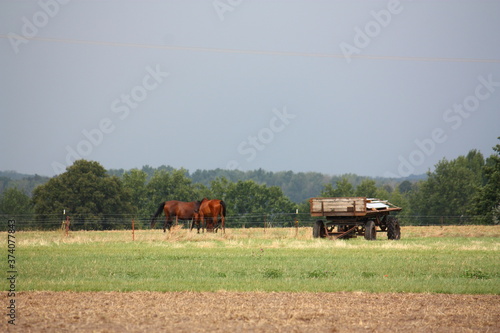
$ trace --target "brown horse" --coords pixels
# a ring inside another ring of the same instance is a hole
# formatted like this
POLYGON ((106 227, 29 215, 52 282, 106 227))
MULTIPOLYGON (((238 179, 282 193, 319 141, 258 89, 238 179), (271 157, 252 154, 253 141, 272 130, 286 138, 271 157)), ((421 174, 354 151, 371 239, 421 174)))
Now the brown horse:
POLYGON ((198 210, 202 201, 186 202, 174 200, 170 201, 162 202, 159 206, 155 214, 152 218, 151 223, 151 228, 154 228, 157 218, 163 211, 166 217, 166 219, 163 230, 166 233, 166 229, 170 230, 173 220, 174 215, 175 217, 177 225, 178 220, 192 220, 195 214, 198 210))
POLYGON ((195 222, 198 226, 198 231, 199 233, 200 222, 202 226, 206 226, 207 231, 217 231, 218 227, 219 217, 220 215, 221 227, 224 234, 225 232, 225 224, 226 206, 224 201, 217 199, 209 200, 205 197, 201 202, 199 209, 198 214, 195 214, 191 228, 195 222))

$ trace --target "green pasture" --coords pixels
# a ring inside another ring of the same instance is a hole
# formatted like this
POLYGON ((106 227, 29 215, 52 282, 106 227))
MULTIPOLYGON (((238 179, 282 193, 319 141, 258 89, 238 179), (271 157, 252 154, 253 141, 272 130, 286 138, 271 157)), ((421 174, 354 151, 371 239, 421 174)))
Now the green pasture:
MULTIPOLYGON (((367 241, 362 238, 345 240, 311 239, 311 228, 299 229, 255 229, 227 230, 226 235, 198 234, 181 229, 170 234, 155 230, 136 231, 134 242, 130 231, 98 232, 73 232, 66 236, 61 232, 16 232, 15 263, 17 272, 16 291, 48 290, 53 291, 287 291, 331 292, 341 291, 479 294, 500 294, 500 238, 486 234, 482 236, 453 236, 429 237, 411 233, 399 241, 390 241, 380 235, 377 241, 367 241)), ((5 245, 2 270, 7 273, 7 233, 0 233, 5 245)), ((5 282, 2 290, 8 290, 5 282)))

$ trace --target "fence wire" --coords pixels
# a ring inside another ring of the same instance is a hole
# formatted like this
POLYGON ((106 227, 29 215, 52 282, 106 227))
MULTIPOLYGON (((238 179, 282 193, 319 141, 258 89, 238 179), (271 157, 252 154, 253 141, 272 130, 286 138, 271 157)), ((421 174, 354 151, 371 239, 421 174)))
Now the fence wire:
MULTIPOLYGON (((276 214, 251 214, 229 215, 225 218, 226 224, 226 228, 276 228, 299 227, 312 227, 315 222, 322 218, 312 217, 306 213, 297 214, 285 213, 278 213, 276 214)), ((139 230, 144 229, 150 229, 151 221, 151 216, 129 215, 117 215, 107 215, 96 218, 88 218, 82 219, 70 218, 70 225, 69 229, 74 231, 79 230, 128 230, 132 229, 132 220, 135 229, 139 230)), ((60 215, 52 215, 41 218, 34 215, 0 215, 0 231, 7 231, 8 220, 16 220, 16 231, 47 230, 56 230, 65 228, 65 218, 60 215)), ((402 216, 398 216, 399 221, 402 226, 469 225, 490 225, 495 224, 492 220, 488 220, 483 216, 402 216)), ((157 229, 163 228, 165 217, 158 217, 155 227, 157 229)), ((191 221, 185 221, 179 220, 179 224, 186 228, 190 227, 191 221)))

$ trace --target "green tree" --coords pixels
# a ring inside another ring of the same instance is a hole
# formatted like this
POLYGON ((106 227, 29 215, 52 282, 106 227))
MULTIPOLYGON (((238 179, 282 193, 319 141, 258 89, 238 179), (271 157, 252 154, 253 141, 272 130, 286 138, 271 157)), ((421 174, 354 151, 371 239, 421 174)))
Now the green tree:
POLYGON ((308 199, 296 205, 298 206, 295 208, 298 209, 299 214, 304 217, 304 218, 309 219, 310 215, 309 216, 310 210, 310 203, 309 199, 308 199))
POLYGON ((255 213, 263 214, 267 205, 265 196, 262 190, 265 185, 259 185, 255 182, 251 180, 239 181, 236 183, 231 183, 227 190, 226 198, 225 200, 228 205, 228 210, 229 214, 234 215, 254 214, 255 213))
POLYGON ((154 213, 161 202, 173 200, 186 201, 191 201, 200 200, 200 199, 196 190, 192 183, 191 179, 187 177, 185 169, 174 170, 168 170, 164 169, 162 170, 156 170, 146 187, 147 192, 148 202, 145 206, 150 215, 154 213))
POLYGON ((482 216, 483 222, 490 223, 491 221, 497 225, 500 221, 500 144, 497 144, 493 149, 496 153, 487 158, 486 162, 483 168, 485 182, 484 186, 479 188, 474 199, 473 207, 471 209, 472 214, 476 214, 482 216))
POLYGON ((27 215, 32 213, 32 208, 31 204, 30 197, 21 191, 16 188, 9 188, 0 195, 0 214, 5 214, 10 216, 23 215, 27 215))
POLYGON ((354 195, 354 190, 353 186, 346 177, 343 177, 339 180, 337 180, 335 189, 330 183, 325 185, 321 194, 322 197, 349 197, 354 195))
MULTIPOLYGON (((271 220, 275 216, 284 213, 294 214, 297 205, 291 201, 288 197, 284 195, 282 189, 276 186, 272 186, 260 185, 250 179, 246 181, 239 181, 235 183, 224 183, 228 186, 224 189, 220 188, 215 191, 223 191, 224 195, 222 199, 226 202, 228 214, 233 216, 232 224, 234 225, 252 221, 257 221, 262 222, 264 218, 271 220)), ((222 181, 217 185, 224 185, 222 181)))
POLYGON ((141 215, 148 214, 147 208, 148 200, 146 185, 148 175, 143 170, 133 169, 123 174, 122 179, 123 187, 129 191, 131 199, 130 201, 133 207, 134 213, 141 215))
POLYGON ((376 197, 378 189, 377 188, 376 183, 374 180, 370 179, 364 179, 357 187, 355 193, 356 196, 363 197, 376 197))
POLYGON ((400 193, 404 194, 408 193, 413 189, 413 185, 410 181, 406 180, 402 182, 397 187, 400 193))
POLYGON ((412 210, 415 215, 434 216, 455 216, 466 215, 470 209, 478 188, 481 186, 483 177, 482 170, 484 163, 484 159, 479 152, 473 150, 466 156, 460 156, 454 160, 448 161, 444 159, 437 163, 434 172, 428 172, 428 179, 419 183, 417 189, 412 196, 412 210))
POLYGON ((40 220, 54 220, 60 218, 64 209, 71 218, 72 228, 77 229, 106 229, 121 228, 129 225, 130 221, 115 216, 119 214, 129 214, 133 212, 129 192, 125 190, 119 178, 107 175, 106 171, 98 162, 82 160, 78 160, 63 173, 50 179, 46 184, 38 186, 33 193, 34 210, 40 220))
POLYGON ((227 178, 223 177, 218 177, 210 183, 210 187, 211 193, 213 198, 217 199, 226 200, 227 194, 228 191, 231 183, 229 182, 227 178))
POLYGON ((389 200, 391 196, 391 194, 395 191, 388 191, 386 186, 381 186, 383 187, 378 187, 376 191, 375 190, 375 195, 370 196, 368 197, 374 198, 378 198, 384 200, 389 200))
POLYGON ((324 185, 323 189, 320 194, 321 197, 336 197, 336 188, 330 183, 324 185))
POLYGON ((388 197, 384 197, 380 196, 381 199, 386 199, 391 203, 397 206, 402 208, 402 211, 397 214, 401 216, 406 216, 412 213, 411 212, 410 202, 405 194, 400 193, 399 189, 397 186, 389 195, 388 197))

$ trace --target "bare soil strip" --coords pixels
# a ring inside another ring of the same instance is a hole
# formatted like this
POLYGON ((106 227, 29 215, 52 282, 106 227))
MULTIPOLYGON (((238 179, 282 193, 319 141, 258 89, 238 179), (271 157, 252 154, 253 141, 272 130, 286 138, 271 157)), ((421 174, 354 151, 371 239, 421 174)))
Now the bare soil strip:
MULTIPOLYGON (((474 332, 500 332, 500 295, 405 294, 401 293, 303 293, 221 292, 173 292, 19 292, 16 296, 17 309, 15 326, 7 324, 8 317, 4 316, 2 327, 13 332, 185 332, 474 332)), ((2 292, 2 300, 7 300, 7 293, 2 292)))

